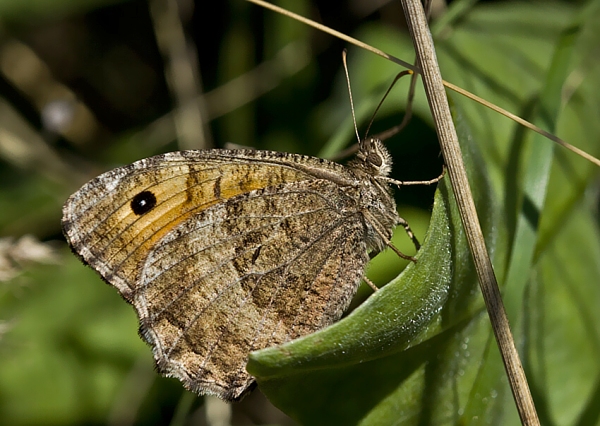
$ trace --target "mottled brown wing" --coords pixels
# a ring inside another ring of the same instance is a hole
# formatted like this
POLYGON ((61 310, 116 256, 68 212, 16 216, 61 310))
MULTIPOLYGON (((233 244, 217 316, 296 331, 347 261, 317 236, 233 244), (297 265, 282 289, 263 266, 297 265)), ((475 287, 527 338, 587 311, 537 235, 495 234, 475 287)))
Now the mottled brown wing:
POLYGON ((133 299, 141 320, 143 336, 152 344, 159 369, 182 380, 188 388, 201 393, 214 393, 228 400, 239 398, 254 381, 244 369, 249 352, 298 337, 323 327, 338 319, 346 308, 360 281, 367 258, 362 225, 358 212, 342 212, 339 206, 349 204, 345 196, 333 183, 319 181, 301 184, 293 183, 250 192, 208 209, 175 228, 160 241, 145 262, 139 288, 133 299))
POLYGON ((188 388, 201 393, 213 393, 230 400, 239 398, 254 381, 244 369, 250 351, 292 339, 330 324, 341 316, 358 284, 367 259, 363 219, 358 207, 356 191, 314 175, 310 170, 330 170, 341 179, 349 178, 341 166, 308 157, 259 152, 205 151, 166 154, 109 172, 90 182, 68 200, 63 211, 63 228, 73 249, 134 305, 140 319, 142 336, 151 344, 160 370, 182 380, 188 388))
POLYGON ((310 171, 331 168, 335 174, 344 175, 343 166, 310 157, 264 151, 245 151, 209 150, 175 152, 148 158, 108 172, 90 181, 68 199, 63 208, 62 224, 65 235, 73 250, 88 264, 100 273, 102 277, 117 288, 125 299, 131 302, 139 267, 153 247, 175 226, 202 211, 225 200, 253 190, 281 184, 316 179, 310 171), (133 207, 145 207, 139 202, 150 202, 143 198, 143 194, 151 194, 157 204, 148 212, 141 215, 135 213, 133 207))

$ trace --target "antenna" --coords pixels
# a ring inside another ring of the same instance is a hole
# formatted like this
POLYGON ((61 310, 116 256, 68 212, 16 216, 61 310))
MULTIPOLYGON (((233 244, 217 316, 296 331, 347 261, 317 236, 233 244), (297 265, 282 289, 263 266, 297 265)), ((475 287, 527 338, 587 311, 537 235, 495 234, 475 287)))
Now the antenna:
POLYGON ((345 71, 348 89, 353 120, 355 131, 359 145, 361 143, 361 139, 358 131, 353 100, 351 87, 348 68, 347 63, 347 51, 345 48, 342 53, 343 66, 345 71))
MULTIPOLYGON (((401 72, 396 75, 393 81, 380 101, 374 112, 367 128, 367 132, 365 133, 365 139, 374 121, 376 115, 383 103, 398 80, 406 75, 415 75, 411 70, 407 70, 401 72)), ((400 131, 405 124, 404 119, 400 126, 395 126, 392 131, 387 131, 382 133, 381 135, 391 133, 385 137, 378 137, 378 139, 384 140, 392 136, 400 131), (401 127, 400 129, 396 130, 397 127, 401 127)))
MULTIPOLYGON (((343 150, 331 158, 332 160, 344 158, 357 152, 363 140, 359 134, 356 119, 353 99, 347 63, 347 49, 344 49, 342 53, 342 57, 344 69, 346 76, 354 127, 358 143, 351 146, 343 150)), ((374 139, 385 140, 401 131, 405 126, 410 118, 411 114, 412 97, 414 96, 414 90, 411 90, 407 107, 407 112, 401 124, 394 127, 374 136, 374 139)), ((365 136, 365 140, 368 134, 377 113, 396 82, 402 77, 406 75, 416 76, 414 72, 408 70, 398 73, 395 77, 392 83, 379 103, 370 121, 365 136)))

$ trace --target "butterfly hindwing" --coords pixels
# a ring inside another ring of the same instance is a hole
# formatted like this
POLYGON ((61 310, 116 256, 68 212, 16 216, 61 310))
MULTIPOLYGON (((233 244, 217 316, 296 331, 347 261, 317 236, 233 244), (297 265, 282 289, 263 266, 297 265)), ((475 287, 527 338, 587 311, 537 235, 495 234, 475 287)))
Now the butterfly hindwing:
POLYGON ((360 212, 342 211, 339 206, 349 204, 343 199, 348 196, 334 184, 317 181, 312 185, 291 183, 243 194, 199 213, 173 229, 156 245, 147 258, 133 302, 141 319, 143 335, 152 344, 159 367, 162 371, 179 378, 192 390, 217 394, 226 399, 238 399, 253 381, 245 370, 248 352, 283 342, 319 329, 337 320, 346 308, 360 281, 367 258, 360 212))

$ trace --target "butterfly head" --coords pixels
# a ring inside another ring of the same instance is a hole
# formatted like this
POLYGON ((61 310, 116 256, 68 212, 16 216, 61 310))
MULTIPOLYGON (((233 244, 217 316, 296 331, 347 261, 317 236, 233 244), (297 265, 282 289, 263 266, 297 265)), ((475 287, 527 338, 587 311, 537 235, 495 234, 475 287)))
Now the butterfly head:
POLYGON ((392 165, 392 159, 387 149, 381 140, 372 138, 363 139, 359 144, 359 150, 356 157, 369 174, 376 176, 383 176, 387 177, 390 174, 392 165))

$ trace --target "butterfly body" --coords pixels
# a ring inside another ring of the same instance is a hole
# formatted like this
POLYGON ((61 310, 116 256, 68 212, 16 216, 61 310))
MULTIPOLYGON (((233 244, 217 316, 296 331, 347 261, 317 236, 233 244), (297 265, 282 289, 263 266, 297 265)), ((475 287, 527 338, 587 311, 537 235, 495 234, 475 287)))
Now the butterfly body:
POLYGON ((63 209, 63 230, 74 252, 120 292, 124 299, 134 306, 140 321, 140 334, 151 345, 160 372, 180 379, 188 389, 201 393, 215 394, 226 400, 237 400, 251 388, 254 380, 245 370, 248 352, 287 341, 323 328, 340 318, 358 287, 371 251, 382 250, 399 220, 391 192, 385 179, 390 169, 390 157, 380 141, 364 141, 357 157, 346 166, 313 157, 266 151, 227 150, 187 151, 159 155, 108 172, 89 182, 69 198, 63 209))

